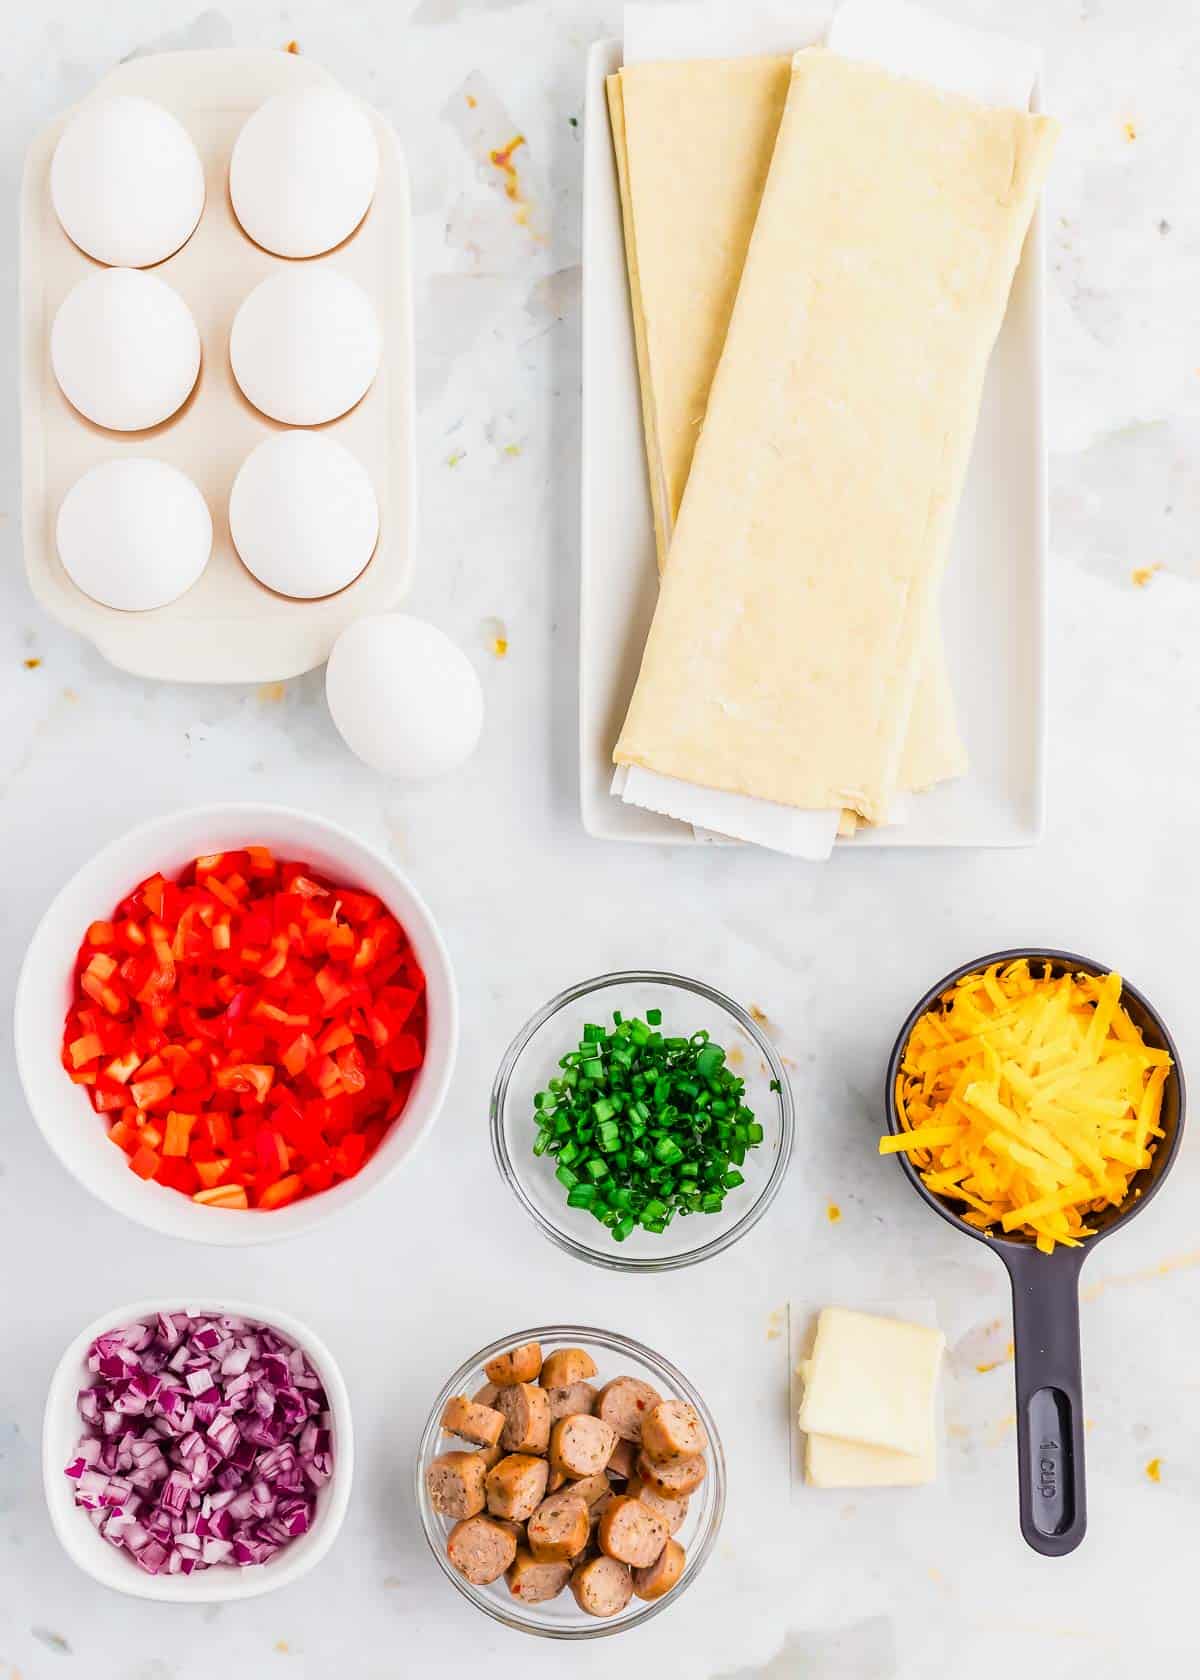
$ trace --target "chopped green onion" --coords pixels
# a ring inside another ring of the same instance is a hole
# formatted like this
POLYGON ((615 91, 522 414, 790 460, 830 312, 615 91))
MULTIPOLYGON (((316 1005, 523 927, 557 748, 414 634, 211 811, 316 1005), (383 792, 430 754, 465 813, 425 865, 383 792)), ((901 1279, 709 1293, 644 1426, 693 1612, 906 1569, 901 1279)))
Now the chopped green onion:
POLYGON ((661 1010, 646 1010, 644 1019, 614 1012, 612 1029, 586 1022, 576 1047, 561 1058, 559 1071, 533 1099, 535 1156, 550 1155, 570 1206, 586 1209, 621 1242, 637 1227, 660 1235, 677 1215, 721 1212, 727 1193, 741 1187, 746 1153, 763 1141, 764 1130, 745 1103, 745 1083, 730 1070, 724 1049, 701 1030, 688 1037, 663 1035, 661 1010))
POLYGON ((725 1060, 725 1052, 721 1047, 707 1043, 699 1053, 696 1060, 696 1069, 698 1074, 704 1078, 709 1079, 713 1077, 725 1060))

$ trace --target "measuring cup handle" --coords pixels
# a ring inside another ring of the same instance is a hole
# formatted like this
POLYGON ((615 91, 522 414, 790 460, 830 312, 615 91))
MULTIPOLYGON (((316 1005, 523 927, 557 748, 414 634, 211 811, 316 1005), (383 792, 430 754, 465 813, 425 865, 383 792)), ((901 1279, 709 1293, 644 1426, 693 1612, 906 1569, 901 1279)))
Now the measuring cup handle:
POLYGON ((1013 1297, 1016 1408, 1021 1532, 1029 1546, 1045 1556, 1062 1556, 1076 1549, 1086 1532, 1086 1500, 1083 1403, 1079 1321, 1079 1274, 1084 1251, 1059 1248, 1049 1257, 1032 1248, 1005 1246, 1013 1297))

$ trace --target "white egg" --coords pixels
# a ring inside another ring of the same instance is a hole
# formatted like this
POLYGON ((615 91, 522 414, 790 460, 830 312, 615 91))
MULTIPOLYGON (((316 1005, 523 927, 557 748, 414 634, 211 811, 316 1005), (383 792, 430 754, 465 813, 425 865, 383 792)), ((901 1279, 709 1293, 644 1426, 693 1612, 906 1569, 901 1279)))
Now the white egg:
POLYGON ((363 107, 342 91, 331 87, 311 87, 271 97, 246 120, 235 142, 229 168, 230 196, 239 223, 253 241, 276 255, 295 258, 313 257, 334 248, 352 233, 367 212, 375 192, 380 159, 374 129, 363 107))
POLYGON ((190 309, 176 291, 156 276, 129 267, 92 272, 73 287, 58 309, 52 326, 50 348, 53 371, 64 394, 76 409, 96 424, 118 431, 138 431, 165 421, 183 405, 195 385, 201 362, 201 340, 190 309))
POLYGON ((370 298, 354 280, 332 268, 301 267, 272 274, 245 298, 235 317, 230 338, 230 359, 236 381, 251 404, 274 419, 295 426, 318 425, 338 418, 360 401, 376 376, 382 349, 379 323, 370 298))
POLYGON ((232 540, 245 566, 260 582, 281 594, 304 599, 324 597, 345 587, 360 574, 372 557, 379 534, 378 506, 370 478, 356 457, 342 445, 319 433, 296 431, 274 435, 257 446, 240 467, 230 495, 229 517, 232 540))
POLYGON ((206 567, 212 547, 212 522, 205 499, 190 478, 174 466, 156 459, 131 458, 108 461, 89 470, 70 488, 60 507, 57 523, 57 547, 64 568, 78 588, 102 605, 128 611, 151 610, 175 600, 193 585, 206 567))
POLYGON ((163 261, 187 242, 199 221, 205 201, 204 171, 196 147, 180 122, 164 107, 138 96, 120 95, 86 104, 71 119, 57 143, 51 164, 50 187, 55 212, 67 236, 88 255, 105 264, 141 268, 163 261))
POLYGON ((453 771, 470 756, 478 742, 483 722, 483 694, 477 673, 461 649, 436 627, 405 614, 389 614, 359 619, 342 632, 329 657, 326 674, 326 697, 333 720, 351 752, 380 773, 414 784, 431 781, 453 771))

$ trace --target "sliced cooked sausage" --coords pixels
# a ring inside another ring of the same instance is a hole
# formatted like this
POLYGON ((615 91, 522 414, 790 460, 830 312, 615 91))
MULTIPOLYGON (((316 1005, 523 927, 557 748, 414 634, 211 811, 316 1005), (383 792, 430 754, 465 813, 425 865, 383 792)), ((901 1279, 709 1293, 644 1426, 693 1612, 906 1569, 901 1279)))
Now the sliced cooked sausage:
POLYGON ((483 1510, 486 1502, 485 1483, 487 1468, 478 1454, 464 1451, 451 1451, 434 1458, 426 1470, 426 1485, 433 1508, 443 1516, 458 1519, 470 1518, 483 1510))
POLYGON ((551 1419, 547 1391, 531 1383, 520 1382, 500 1388, 495 1405, 505 1419, 499 1443, 507 1453, 545 1454, 548 1449, 551 1419))
POLYGON ((518 1543, 513 1532, 484 1515, 475 1515, 457 1523, 448 1536, 447 1552, 453 1566, 472 1584, 483 1587, 498 1579, 513 1564, 518 1543))
POLYGON ((488 1470, 494 1467, 504 1455, 504 1449, 498 1443, 491 1446, 479 1448, 475 1456, 479 1457, 483 1462, 488 1470))
POLYGON ((545 1602, 557 1596, 567 1584, 573 1567, 569 1561, 539 1561, 525 1548, 519 1546, 514 1561, 508 1570, 506 1578, 511 1595, 527 1604, 535 1604, 545 1602))
POLYGON ((632 1596, 633 1586, 630 1569, 612 1558, 600 1556, 588 1560, 577 1566, 571 1577, 571 1588, 580 1609, 593 1616, 610 1617, 617 1615, 627 1606, 632 1596))
POLYGON ((634 1443, 624 1439, 618 1439, 606 1467, 609 1476, 621 1480, 629 1479, 635 1472, 637 1453, 634 1443))
POLYGON ((699 1415, 688 1402, 669 1398, 653 1408, 643 1421, 641 1450, 656 1463, 667 1463, 704 1453, 708 1446, 708 1436, 699 1415))
POLYGON ((547 1493, 553 1493, 564 1487, 571 1479, 566 1473, 551 1466, 547 1484, 547 1493))
POLYGON ((545 1496, 549 1467, 544 1459, 519 1453, 505 1456, 489 1471, 486 1481, 486 1507, 492 1516, 517 1522, 526 1522, 545 1496))
POLYGON ((595 1415, 612 1425, 620 1438, 640 1444, 643 1419, 663 1398, 646 1382, 631 1376, 621 1376, 608 1383, 601 1389, 594 1406, 595 1415))
POLYGON ((520 1345, 501 1354, 486 1363, 484 1368, 486 1377, 500 1389, 517 1384, 536 1382, 542 1367, 542 1356, 540 1344, 533 1342, 520 1345))
POLYGON ((551 1428, 549 1446, 551 1465, 576 1478, 590 1476, 604 1470, 617 1439, 613 1426, 600 1418, 585 1414, 576 1414, 559 1419, 551 1428))
POLYGON ((581 1381, 566 1386, 546 1387, 550 1402, 552 1420, 578 1413, 590 1413, 593 1409, 596 1397, 596 1390, 589 1382, 581 1381))
POLYGON ((680 1459, 667 1464, 657 1464, 642 1453, 637 1462, 637 1472, 644 1483, 656 1492, 669 1499, 680 1499, 688 1496, 700 1485, 706 1475, 706 1461, 703 1455, 680 1459))
POLYGON ((594 1507, 599 1501, 611 1495, 612 1490, 606 1474, 602 1471, 574 1481, 571 1485, 572 1492, 584 1499, 590 1508, 594 1507))
POLYGON ((545 1388, 567 1387, 587 1380, 597 1375, 597 1368, 593 1359, 583 1348, 568 1347, 555 1350, 546 1356, 541 1371, 540 1382, 545 1388))
POLYGON ((639 1568, 651 1565, 662 1551, 669 1537, 666 1524, 640 1500, 626 1496, 617 1496, 599 1519, 598 1541, 601 1551, 623 1563, 639 1568))
POLYGON ((639 1499, 666 1523, 669 1533, 674 1536, 682 1525, 688 1512, 689 1502, 687 1497, 673 1498, 665 1497, 636 1474, 629 1479, 625 1490, 628 1495, 639 1499))
POLYGON ((685 1567, 686 1555, 683 1547, 673 1539, 669 1539, 658 1557, 651 1565, 633 1569, 633 1590, 640 1599, 651 1601, 662 1597, 676 1585, 685 1567))
POLYGON ((538 1561, 562 1561, 574 1557, 586 1545, 589 1534, 589 1515, 587 1503, 569 1487, 542 1501, 527 1522, 527 1537, 530 1551, 538 1561))
POLYGON ((491 1408, 494 1404, 498 1389, 496 1384, 489 1381, 482 1385, 472 1397, 474 1404, 491 1408))
POLYGON ((476 1403, 463 1396, 454 1396, 446 1403, 441 1420, 442 1429, 482 1447, 491 1447, 497 1443, 504 1426, 504 1415, 492 1408, 476 1403))

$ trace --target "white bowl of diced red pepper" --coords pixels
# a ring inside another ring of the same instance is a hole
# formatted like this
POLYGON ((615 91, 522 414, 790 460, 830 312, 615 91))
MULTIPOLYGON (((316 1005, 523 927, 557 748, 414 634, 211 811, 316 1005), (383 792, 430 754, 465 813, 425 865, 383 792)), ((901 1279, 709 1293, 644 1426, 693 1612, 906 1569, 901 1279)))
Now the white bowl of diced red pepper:
POLYGON ((434 1124, 446 1095, 457 1050, 457 996, 450 959, 431 913, 409 881, 381 853, 325 819, 287 808, 248 804, 192 808, 141 825, 99 852, 61 890, 33 935, 19 979, 14 1015, 14 1052, 29 1109, 62 1165, 101 1200, 137 1222, 169 1235, 228 1246, 267 1241, 307 1231, 357 1201, 403 1165, 434 1124))
POLYGON ((213 1602, 258 1596, 299 1579, 326 1555, 343 1524, 353 1479, 353 1432, 347 1388, 331 1352, 309 1328, 287 1314, 242 1303, 174 1298, 121 1305, 84 1328, 67 1347, 50 1382, 43 1427, 43 1479, 52 1526, 72 1561, 101 1584, 131 1596, 173 1602, 213 1602))

